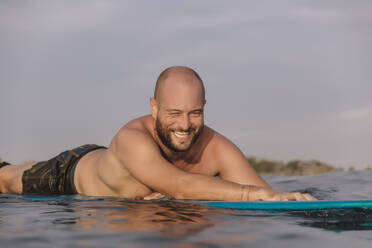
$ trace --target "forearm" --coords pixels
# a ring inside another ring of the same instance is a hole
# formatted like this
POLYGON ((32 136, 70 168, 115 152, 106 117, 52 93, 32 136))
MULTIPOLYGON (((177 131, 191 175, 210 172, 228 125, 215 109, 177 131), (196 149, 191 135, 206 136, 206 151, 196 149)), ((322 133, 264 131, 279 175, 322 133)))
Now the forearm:
POLYGON ((166 190, 165 193, 177 199, 211 200, 228 201, 284 201, 288 200, 290 201, 317 200, 308 194, 303 194, 296 192, 290 193, 263 187, 248 185, 243 185, 208 176, 196 174, 191 174, 190 177, 184 178, 179 181, 178 185, 170 190, 166 190))
POLYGON ((177 199, 191 199, 210 200, 233 201, 242 201, 253 200, 255 199, 250 199, 249 195, 256 191, 257 187, 238 184, 221 179, 209 176, 197 174, 190 174, 178 180, 177 181, 177 185, 168 191, 163 193, 168 194, 177 199))

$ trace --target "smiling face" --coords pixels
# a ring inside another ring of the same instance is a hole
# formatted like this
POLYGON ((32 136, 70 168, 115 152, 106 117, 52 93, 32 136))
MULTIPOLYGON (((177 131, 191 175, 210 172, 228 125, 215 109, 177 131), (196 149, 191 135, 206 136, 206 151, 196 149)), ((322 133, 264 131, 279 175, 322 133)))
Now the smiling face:
POLYGON ((152 114, 155 121, 155 131, 161 142, 169 149, 174 152, 183 152, 188 151, 197 140, 203 130, 204 122, 204 117, 203 110, 205 102, 204 97, 204 92, 201 83, 198 78, 187 69, 183 68, 179 68, 169 73, 159 87, 156 97, 151 99, 152 114))

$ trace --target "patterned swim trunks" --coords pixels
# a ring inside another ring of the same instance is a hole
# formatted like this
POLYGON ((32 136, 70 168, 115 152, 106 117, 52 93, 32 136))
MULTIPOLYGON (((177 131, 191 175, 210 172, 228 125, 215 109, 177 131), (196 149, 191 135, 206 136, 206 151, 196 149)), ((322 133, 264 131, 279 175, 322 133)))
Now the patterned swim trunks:
POLYGON ((22 192, 23 194, 42 195, 56 195, 77 194, 77 192, 74 183, 74 174, 77 163, 83 156, 92 151, 99 149, 107 149, 107 147, 90 144, 84 145, 71 150, 68 150, 47 161, 40 162, 34 165, 23 173, 22 180, 23 187, 22 192))

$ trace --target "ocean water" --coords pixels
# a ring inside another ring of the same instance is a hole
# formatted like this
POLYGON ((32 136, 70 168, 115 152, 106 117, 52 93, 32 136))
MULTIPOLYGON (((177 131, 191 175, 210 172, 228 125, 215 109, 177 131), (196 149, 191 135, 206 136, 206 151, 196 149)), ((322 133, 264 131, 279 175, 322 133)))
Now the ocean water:
MULTIPOLYGON (((221 209, 184 202, 160 201, 133 201, 114 198, 90 198, 86 197, 66 198, 48 198, 48 200, 31 200, 26 197, 19 197, 0 194, 0 247, 178 247, 182 248, 195 247, 333 247, 372 247, 372 209, 300 211, 256 211, 221 209)), ((372 171, 353 171, 351 172, 341 172, 302 177, 263 176, 274 187, 282 190, 307 192, 322 200, 372 200, 372 171)))

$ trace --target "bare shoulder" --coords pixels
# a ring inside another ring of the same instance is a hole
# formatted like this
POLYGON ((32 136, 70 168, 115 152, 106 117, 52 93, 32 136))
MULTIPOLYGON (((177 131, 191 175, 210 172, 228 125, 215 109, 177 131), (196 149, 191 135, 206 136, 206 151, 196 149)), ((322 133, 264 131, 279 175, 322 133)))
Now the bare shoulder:
POLYGON ((250 165, 248 161, 242 151, 232 142, 224 136, 214 131, 213 140, 211 143, 213 148, 214 160, 216 167, 221 178, 225 179, 225 180, 242 184, 259 186, 262 187, 270 187, 254 170, 250 165))
POLYGON ((125 124, 120 130, 120 131, 125 130, 135 130, 145 132, 149 133, 148 132, 150 131, 151 125, 153 121, 151 115, 146 115, 132 120, 125 124))
POLYGON ((237 146, 233 144, 230 140, 223 135, 213 129, 209 127, 205 126, 203 136, 203 149, 199 149, 203 151, 202 156, 202 162, 203 166, 205 166, 209 168, 213 168, 214 173, 218 174, 229 164, 234 160, 238 158, 242 159, 243 155, 237 146))
POLYGON ((142 146, 142 147, 155 145, 155 143, 151 135, 146 129, 129 127, 127 126, 123 126, 118 132, 113 139, 110 145, 110 147, 114 148, 118 148, 120 150, 125 149, 125 150, 129 147, 142 146))
POLYGON ((128 123, 122 127, 114 137, 110 145, 108 150, 116 156, 120 160, 124 159, 125 161, 131 157, 136 156, 138 160, 142 155, 150 153, 154 154, 160 154, 159 150, 151 134, 151 128, 149 124, 150 119, 146 116, 134 120, 128 123))
POLYGON ((231 141, 227 137, 210 128, 207 128, 213 133, 213 137, 210 142, 210 147, 208 150, 209 157, 213 157, 213 161, 216 167, 219 172, 226 170, 228 168, 232 169, 232 168, 242 164, 247 164, 246 159, 244 155, 240 149, 231 141))
POLYGON ((132 139, 136 140, 136 138, 140 139, 143 138, 148 137, 146 138, 151 138, 150 129, 150 116, 144 116, 133 120, 129 122, 119 129, 118 133, 115 135, 110 145, 111 146, 116 144, 119 142, 132 142, 132 139))
POLYGON ((212 137, 213 137, 210 141, 210 146, 216 156, 225 154, 230 151, 239 151, 239 148, 231 141, 226 137, 218 132, 209 127, 206 127, 206 131, 211 134, 208 135, 212 137))

